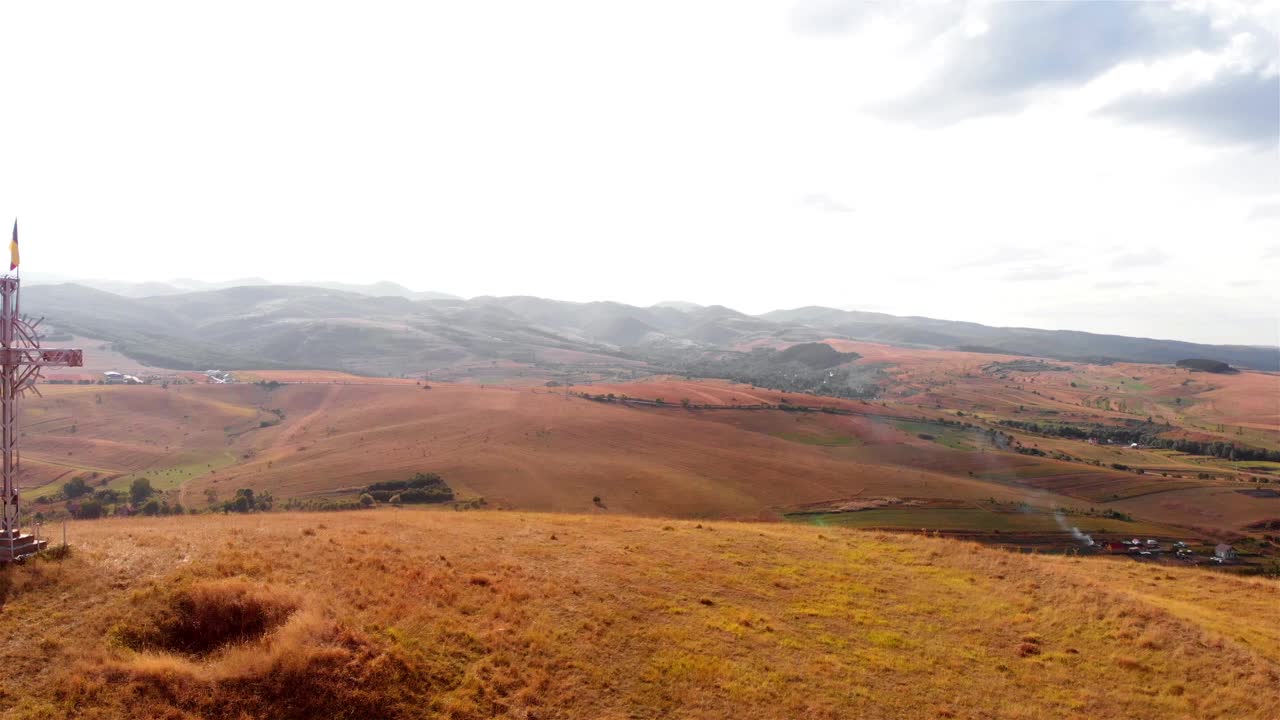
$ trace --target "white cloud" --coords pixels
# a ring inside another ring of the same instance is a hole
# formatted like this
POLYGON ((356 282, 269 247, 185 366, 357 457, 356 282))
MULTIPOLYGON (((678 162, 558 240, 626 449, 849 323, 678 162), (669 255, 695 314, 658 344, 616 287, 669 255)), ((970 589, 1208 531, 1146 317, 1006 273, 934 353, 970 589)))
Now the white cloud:
MULTIPOLYGON (((579 300, 612 299, 640 304, 678 298, 758 312, 785 306, 866 302, 894 312, 1012 325, 1055 325, 1068 316, 1082 329, 1093 329, 1088 316, 1061 315, 1098 283, 1134 280, 1108 264, 1116 253, 1157 246, 1170 261, 1141 269, 1151 292, 1253 304, 1274 284, 1232 285, 1269 276, 1263 263, 1240 263, 1272 242, 1268 221, 1249 220, 1255 206, 1280 196, 1272 153, 1255 147, 1225 146, 1182 131, 1155 132, 1141 114, 1115 119, 1098 109, 1147 85, 1181 58, 1204 52, 1208 78, 1224 72, 1223 46, 1173 43, 1182 30, 1144 35, 1139 48, 1056 65, 1048 81, 989 74, 991 62, 965 65, 970 90, 1006 89, 1017 102, 990 104, 940 127, 896 120, 877 111, 904 87, 929 86, 939 65, 930 39, 946 34, 936 53, 1008 39, 997 7, 889 5, 887 14, 836 3, 825 12, 851 18, 819 33, 787 4, 659 2, 628 6, 584 2, 338 5, 334 4, 19 4, 6 9, 6 41, 0 45, 0 217, 22 216, 25 270, 140 280, 172 277, 383 280, 466 295, 525 293, 579 300)), ((1223 338, 1257 343, 1256 325, 1228 315, 1182 326, 1185 339, 1223 338)), ((1154 311, 1178 314, 1173 302, 1154 310, 1113 303, 1104 329, 1142 334, 1154 311)), ((1259 18, 1214 8, 1217 38, 1259 18)), ((1024 43, 1001 44, 1011 61, 1037 57, 1024 43)), ((1243 40, 1230 51, 1252 58, 1243 40)))

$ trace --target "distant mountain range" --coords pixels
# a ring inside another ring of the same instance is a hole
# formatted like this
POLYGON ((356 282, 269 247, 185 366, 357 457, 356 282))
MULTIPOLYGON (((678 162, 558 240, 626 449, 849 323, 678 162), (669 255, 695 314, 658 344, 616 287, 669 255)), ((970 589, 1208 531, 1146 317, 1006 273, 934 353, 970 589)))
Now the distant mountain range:
POLYGON ((161 282, 128 282, 103 279, 70 279, 52 275, 33 274, 23 278, 25 286, 73 283, 131 298, 143 298, 252 286, 316 287, 378 297, 391 296, 416 300, 439 299, 458 299, 457 296, 433 291, 415 291, 393 282, 383 281, 370 284, 357 284, 326 281, 291 283, 274 283, 263 278, 251 277, 218 282, 211 282, 182 278, 161 282))
POLYGON ((526 296, 459 298, 438 293, 419 293, 389 282, 363 286, 330 283, 308 286, 257 284, 210 287, 195 281, 135 284, 119 293, 75 283, 27 286, 23 307, 45 317, 52 328, 110 342, 117 350, 144 363, 173 369, 303 367, 333 369, 369 374, 417 373, 426 368, 479 360, 542 361, 548 350, 568 350, 633 363, 640 360, 661 368, 665 362, 755 346, 807 342, 833 337, 874 341, 905 346, 1019 354, 1064 359, 1172 363, 1185 358, 1210 358, 1243 368, 1280 370, 1280 348, 1212 345, 1067 331, 988 327, 980 324, 813 307, 779 310, 754 317, 722 306, 672 302, 642 308, 613 302, 574 303, 526 296))

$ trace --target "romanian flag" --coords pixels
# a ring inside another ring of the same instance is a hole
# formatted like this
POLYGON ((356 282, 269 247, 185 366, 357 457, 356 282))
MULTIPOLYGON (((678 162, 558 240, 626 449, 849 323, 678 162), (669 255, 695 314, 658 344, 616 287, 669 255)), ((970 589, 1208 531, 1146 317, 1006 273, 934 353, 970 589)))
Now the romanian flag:
POLYGON ((16 218, 13 229, 12 240, 10 246, 11 264, 10 271, 17 270, 19 263, 18 229, 16 218))

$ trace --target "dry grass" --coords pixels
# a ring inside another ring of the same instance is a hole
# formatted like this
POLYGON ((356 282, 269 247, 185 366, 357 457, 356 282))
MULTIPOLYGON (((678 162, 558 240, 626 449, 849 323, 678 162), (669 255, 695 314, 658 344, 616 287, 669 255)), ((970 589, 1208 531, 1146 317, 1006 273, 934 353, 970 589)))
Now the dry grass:
POLYGON ((1275 582, 1237 579, 1191 569, 1148 567, 1099 559, 1023 556, 949 540, 787 526, 492 512, 386 511, 322 516, 289 514, 106 521, 73 525, 71 558, 12 569, 0 622, 0 656, 9 677, 0 698, 2 718, 302 718, 307 717, 452 718, 923 718, 1274 718, 1280 716, 1280 589, 1275 582))

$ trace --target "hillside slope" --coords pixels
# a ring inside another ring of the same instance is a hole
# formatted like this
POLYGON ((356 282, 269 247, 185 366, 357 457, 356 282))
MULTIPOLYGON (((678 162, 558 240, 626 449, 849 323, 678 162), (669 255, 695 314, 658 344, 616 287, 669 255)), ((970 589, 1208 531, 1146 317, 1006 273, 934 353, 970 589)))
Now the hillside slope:
POLYGON ((422 718, 1133 718, 1273 718, 1280 715, 1280 584, 1113 560, 1016 555, 949 540, 789 526, 486 512, 385 511, 73 522, 71 557, 13 568, 0 574, 0 660, 7 669, 0 718, 422 718))
MULTIPOLYGON (((147 477, 159 489, 181 486, 181 504, 203 509, 209 496, 226 499, 243 487, 272 492, 277 498, 317 498, 356 494, 371 482, 408 478, 417 472, 440 472, 464 497, 481 497, 498 506, 529 510, 596 512, 595 497, 610 512, 686 517, 777 518, 781 508, 866 494, 1019 501, 1030 498, 1031 489, 975 478, 970 471, 1045 474, 1054 464, 1018 455, 972 452, 936 445, 896 426, 892 409, 883 417, 741 411, 698 412, 592 402, 543 389, 438 385, 428 391, 410 382, 387 385, 297 384, 269 390, 257 385, 54 387, 27 407, 32 430, 25 442, 24 460, 32 465, 26 487, 42 483, 51 492, 73 475, 91 472, 123 489, 133 477, 147 477)), ((726 383, 703 382, 676 386, 698 398, 778 399, 726 383)), ((1080 502, 1036 489, 1036 502, 1070 505, 1080 502)), ((662 384, 636 383, 622 392, 661 393, 662 384)), ((1098 478, 1125 478, 1111 469, 1096 469, 1098 478)), ((832 399, 826 402, 871 410, 870 406, 832 399)), ((1059 472, 1080 472, 1066 465, 1059 472)))

